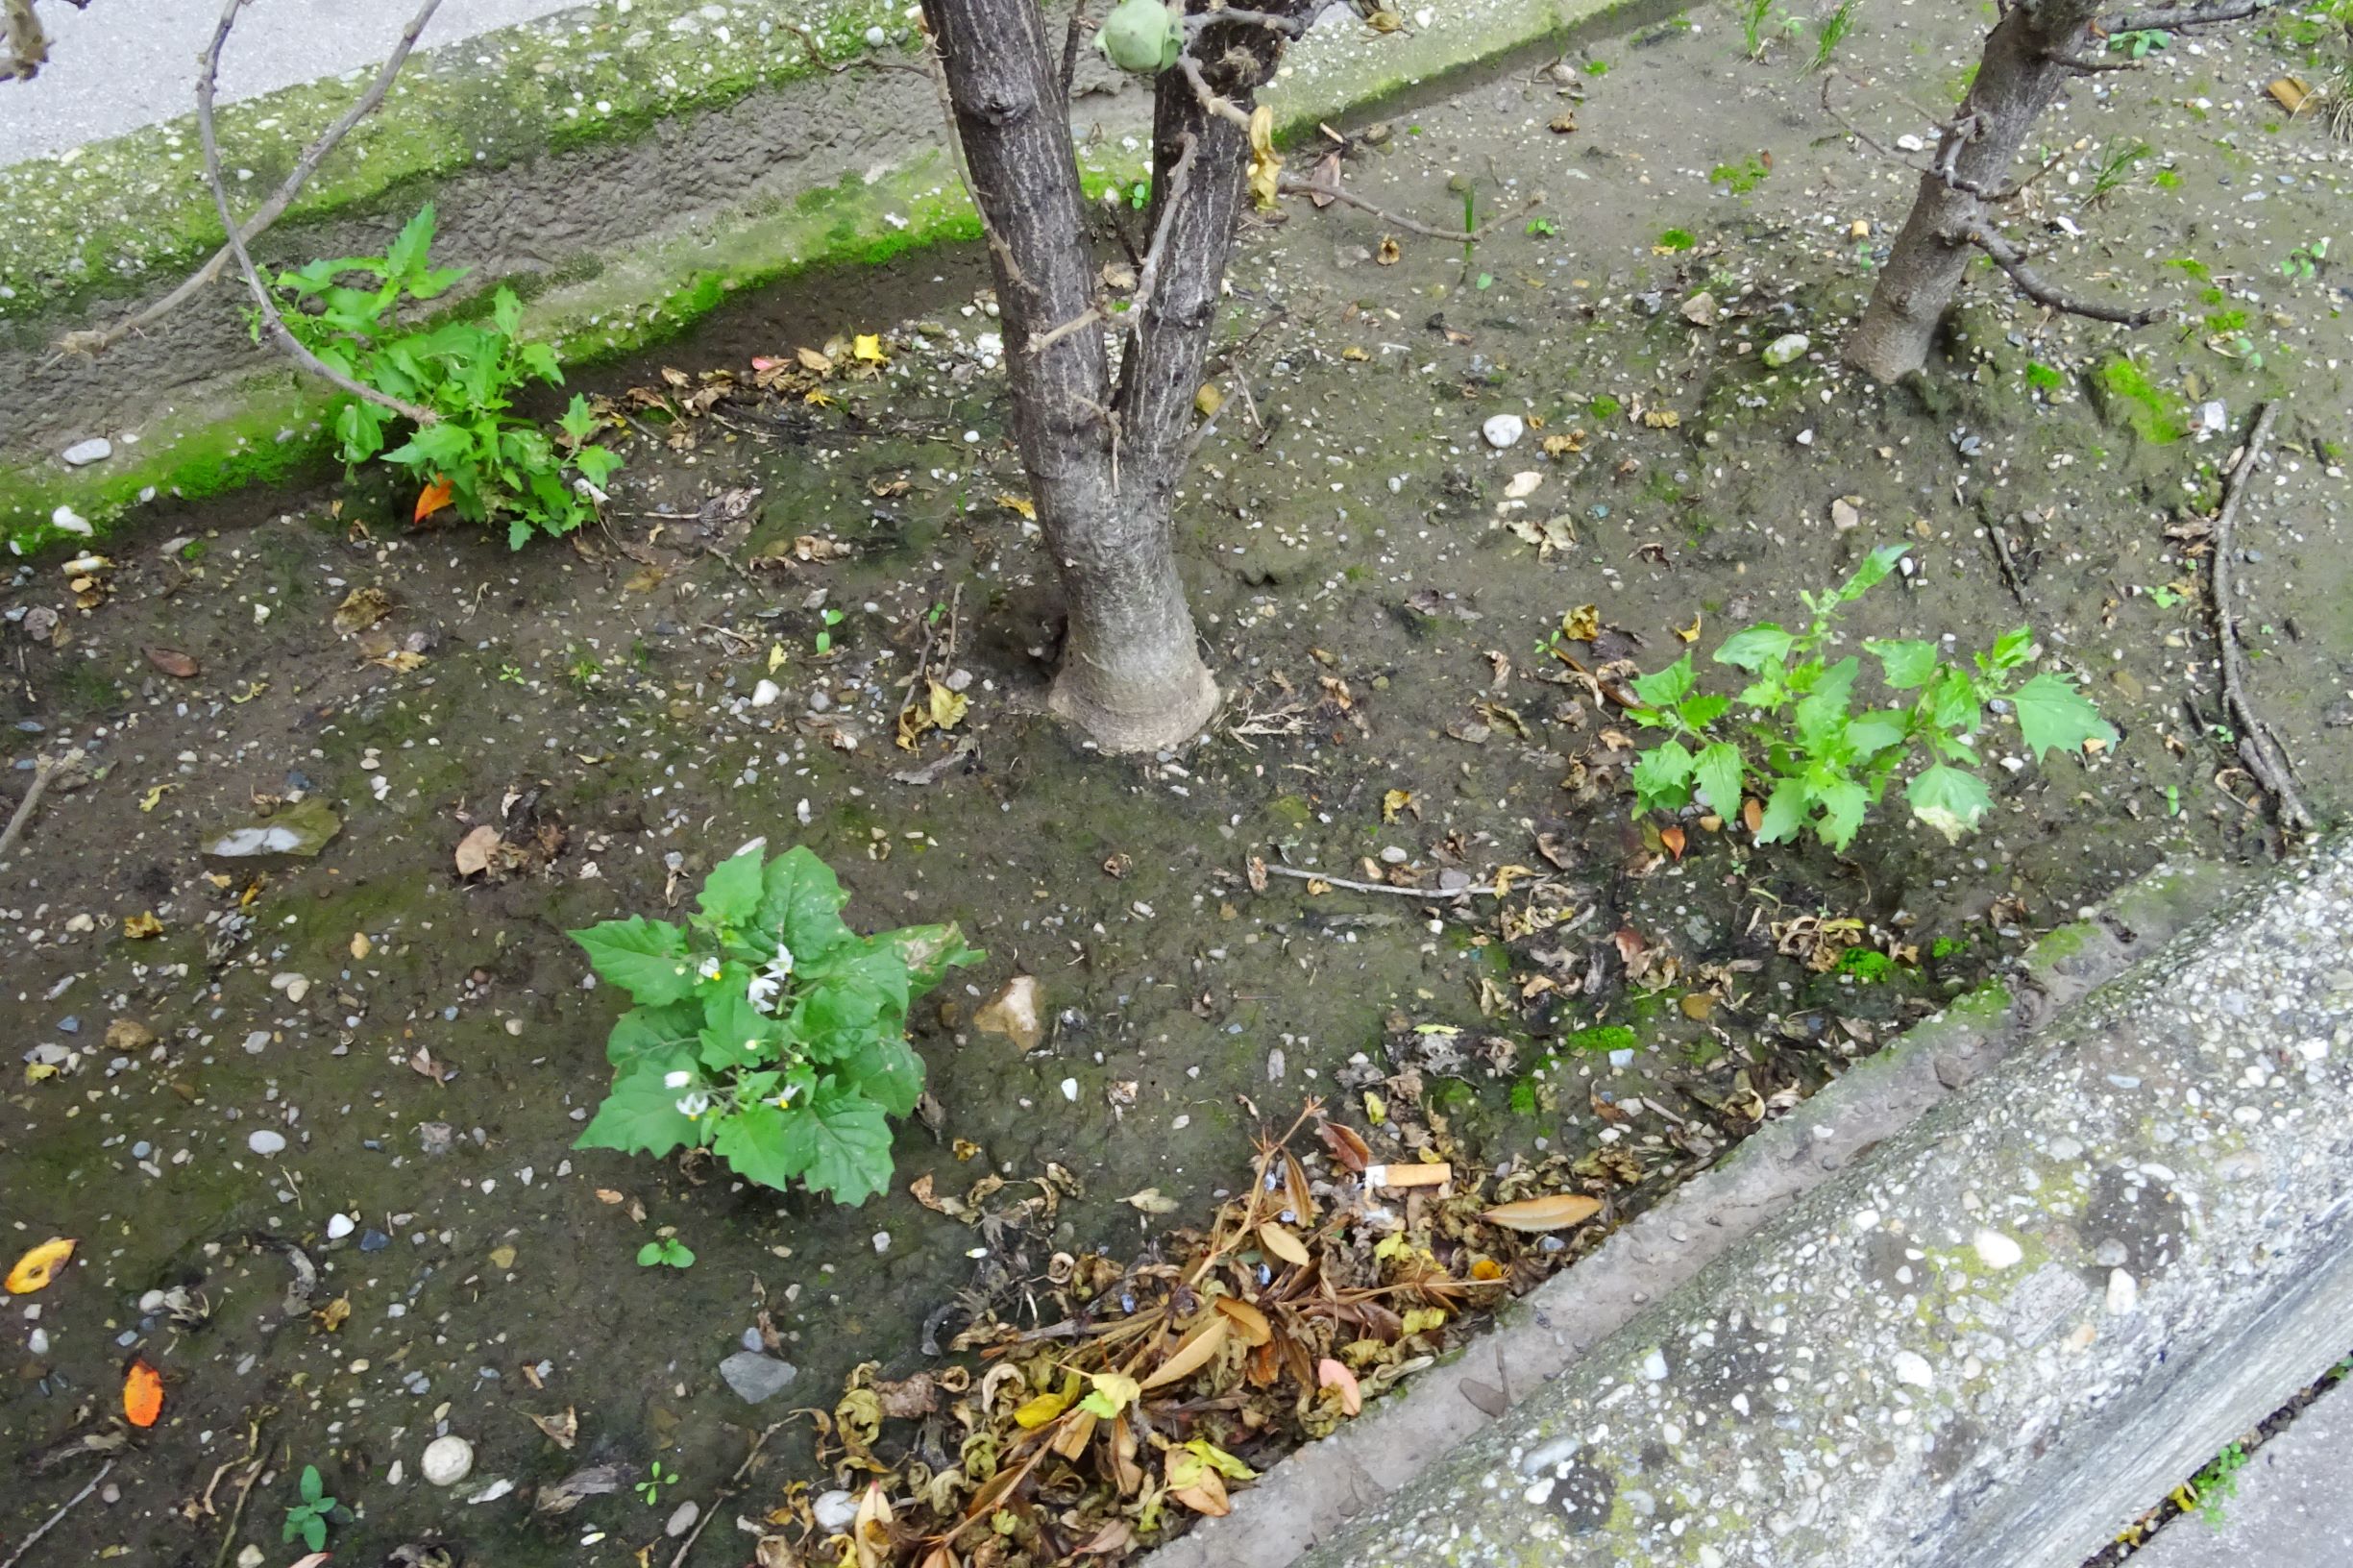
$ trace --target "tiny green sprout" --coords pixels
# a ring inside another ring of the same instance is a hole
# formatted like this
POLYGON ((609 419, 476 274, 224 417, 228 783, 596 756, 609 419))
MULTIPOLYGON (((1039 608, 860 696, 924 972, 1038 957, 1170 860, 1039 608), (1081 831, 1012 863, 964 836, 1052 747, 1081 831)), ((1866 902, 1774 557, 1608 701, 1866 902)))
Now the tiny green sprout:
POLYGON ((1583 62, 1582 67, 1585 74, 1598 78, 1607 75, 1611 68, 1607 61, 1600 59, 1589 59, 1583 62))
POLYGON ((306 1464, 302 1470, 298 1482, 299 1502, 288 1507, 282 1530, 282 1542, 291 1542, 299 1537, 312 1553, 324 1550, 327 1537, 327 1521, 338 1505, 337 1499, 325 1494, 321 1475, 315 1466, 306 1464))
POLYGON ((2182 594, 2169 585, 2159 584, 2145 590, 2149 598, 2161 608, 2171 608, 2181 602, 2183 598, 2182 594))
POLYGON ((658 1506, 660 1489, 666 1486, 674 1487, 682 1481, 681 1475, 674 1470, 667 1470, 658 1458, 649 1466, 649 1479, 636 1483, 634 1488, 648 1507, 658 1506))
POLYGON ((1483 272, 1479 274, 1475 282, 1475 285, 1478 290, 1483 291, 1489 289, 1492 285, 1494 281, 1492 275, 1483 272))
POLYGON ((2182 809, 2179 786, 2169 784, 2165 792, 2169 818, 2179 819, 2182 815, 2182 809))
POLYGON ((2165 49, 2171 40, 2171 34, 2164 29, 2147 28, 2116 32, 2109 36, 2108 46, 2113 51, 2124 53, 2134 60, 2142 60, 2151 53, 2165 49))
POLYGON ((1548 217, 1540 216, 1532 220, 1526 227, 1526 233, 1532 236, 1546 237, 1556 235, 1560 231, 1557 222, 1548 217))
POLYGON ((519 665, 512 663, 502 663, 498 677, 502 682, 523 685, 526 679, 523 670, 519 665))
POLYGON ((1694 249, 1697 244, 1696 236, 1688 231, 1679 228, 1671 228, 1662 232, 1655 242, 1654 249, 1661 252, 1686 252, 1694 249))
POLYGON ((814 650, 821 656, 829 654, 832 649, 833 641, 830 628, 842 623, 845 618, 844 611, 828 606, 821 612, 822 627, 814 636, 814 650))
POLYGON ((2025 375, 2029 384, 2038 390, 2047 394, 2059 391, 2065 385, 2065 377, 2056 368, 2039 361, 2030 361, 2026 368, 2025 375))
POLYGON ((638 1264, 643 1267, 665 1266, 682 1270, 691 1267, 696 1261, 696 1254, 674 1236, 662 1236, 643 1245, 636 1256, 638 1264))
POLYGON ((2292 248, 2281 264, 2283 274, 2292 280, 2309 281, 2315 279, 2327 257, 2329 240, 2324 237, 2311 243, 2292 248))

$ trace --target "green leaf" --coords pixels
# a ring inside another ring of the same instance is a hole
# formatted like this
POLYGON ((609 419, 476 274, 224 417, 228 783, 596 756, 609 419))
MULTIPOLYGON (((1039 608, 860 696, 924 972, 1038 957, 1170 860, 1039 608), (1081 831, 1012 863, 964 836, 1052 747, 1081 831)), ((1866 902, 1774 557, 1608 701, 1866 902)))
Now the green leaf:
POLYGON ((1899 561, 1909 550, 1909 544, 1898 544, 1881 547, 1872 551, 1836 594, 1836 600, 1841 603, 1852 602, 1889 575, 1899 561))
POLYGON ((1696 683, 1691 655, 1686 653, 1675 663, 1661 670, 1636 679, 1631 683, 1634 694, 1645 703, 1654 707, 1672 706, 1693 690, 1696 683))
POLYGON ((765 893, 761 850, 752 847, 722 863, 710 872, 699 894, 698 907, 702 916, 716 925, 733 928, 744 926, 759 913, 765 893))
POLYGON ((832 870, 805 845, 797 845, 768 864, 764 873, 764 894, 756 916, 759 927, 783 941, 800 964, 818 958, 852 935, 838 914, 847 898, 832 870))
POLYGON ((648 1242, 641 1246, 636 1256, 636 1262, 642 1267, 657 1266, 662 1261, 662 1250, 661 1243, 657 1240, 648 1242))
POLYGON ((2101 718, 2094 704, 2065 676, 2047 672, 2029 680, 2012 696, 2022 738, 2039 763, 2049 748, 2076 751, 2089 740, 2098 740, 2112 747, 2119 740, 2118 732, 2101 718))
POLYGON ((384 260, 384 271, 391 281, 404 284, 424 270, 435 233, 436 220, 434 206, 429 201, 402 229, 387 252, 384 260))
POLYGON ((1712 655, 1714 662, 1733 666, 1754 674, 1769 665, 1780 663, 1795 645, 1796 638, 1778 624, 1763 623, 1743 629, 1726 640, 1712 655))
POLYGON ((1743 760, 1738 747, 1729 742, 1717 742, 1706 747, 1697 755, 1692 772, 1716 812, 1728 818, 1737 813, 1740 804, 1743 760))
POLYGON ((1759 843, 1777 843, 1792 840, 1806 822, 1813 803, 1813 790, 1802 779, 1785 778, 1777 783, 1768 798, 1756 836, 1759 843))
POLYGON ((521 308, 519 301, 511 288, 502 285, 494 293, 492 319, 499 331, 510 339, 515 336, 521 325, 521 308))
POLYGON ((1684 723, 1694 730, 1703 730, 1726 713, 1730 705, 1730 698, 1723 694, 1703 694, 1690 697, 1681 702, 1678 710, 1684 723))
POLYGON ((1645 807, 1673 807, 1682 805, 1687 784, 1692 775, 1694 756, 1677 741, 1669 740, 1645 751, 1632 770, 1630 781, 1645 807))
POLYGON ((913 1111, 924 1089, 926 1070, 923 1061, 902 1036, 873 1035, 862 1040, 857 1048, 834 1065, 846 1083, 870 1098, 891 1115, 903 1116, 913 1111))
POLYGON ((636 1002, 657 1006, 683 1000, 694 992, 695 975, 682 932, 669 923, 634 916, 625 920, 613 920, 569 934, 586 952, 592 966, 601 977, 626 990, 636 1002))
MULTIPOLYGON (((731 983, 727 990, 705 999, 707 1024, 699 1032, 699 1061, 715 1072, 726 1072, 764 1065, 773 1060, 784 1036, 784 1023, 754 1009, 741 985, 731 983)), ((733 983, 743 971, 731 966, 723 978, 733 983)))
POLYGON ((1846 741, 1858 760, 1868 760, 1886 748, 1900 745, 1909 733, 1908 718, 1903 712, 1876 710, 1853 717, 1845 728, 1846 741))
POLYGON ((306 1464, 299 1479, 298 1490, 305 1503, 317 1504, 324 1495, 322 1477, 314 1465, 306 1464))
POLYGON ((1937 647, 1934 643, 1922 640, 1865 640, 1865 649, 1882 662, 1885 684, 1894 690, 1911 690, 1924 685, 1934 673, 1938 662, 1937 647))
POLYGON ((576 443, 584 440, 597 429, 599 422, 589 405, 584 394, 576 393, 558 422, 560 428, 576 443))
POLYGON ((854 1091, 838 1089, 829 1082, 821 1088, 801 1122, 808 1154, 804 1179, 811 1189, 830 1193, 837 1202, 856 1207, 873 1193, 888 1188, 892 1174, 891 1133, 882 1109, 873 1101, 854 1091))
POLYGON ((681 1049, 665 1054, 650 1053, 617 1075, 607 1096, 573 1146, 576 1148, 611 1148, 625 1153, 645 1152, 658 1157, 702 1140, 702 1128, 677 1109, 677 1101, 688 1090, 669 1085, 670 1074, 682 1071, 693 1073, 699 1082, 693 1052, 681 1049))
POLYGON ((315 1513, 305 1518, 302 1525, 302 1533, 305 1543, 309 1550, 315 1553, 323 1550, 327 1540, 327 1531, 324 1521, 315 1513))
POLYGON ((1991 672, 2004 672, 2021 666, 2031 657, 2034 641, 2031 627, 2021 626, 1998 639, 1986 656, 1985 663, 1991 672))
POLYGON ((1851 655, 1822 673, 1809 694, 1797 703, 1791 717, 1797 736, 1810 747, 1820 750, 1835 736, 1846 722, 1852 687, 1859 673, 1859 660, 1851 655))
POLYGON ((1843 779, 1816 789, 1816 797, 1825 812, 1819 830, 1822 840, 1834 850, 1844 850, 1851 842, 1863 822, 1869 803, 1868 794, 1862 784, 1843 779))
POLYGON ((781 1110, 771 1101, 757 1101, 743 1105, 721 1123, 713 1147, 736 1174, 756 1184, 782 1190, 806 1170, 814 1148, 805 1134, 796 1136, 795 1125, 806 1113, 781 1110))
POLYGON ((987 955, 966 945, 957 923, 907 927, 878 935, 871 940, 893 945, 907 971, 910 996, 919 995, 939 984, 951 969, 977 963, 987 955))
POLYGON ((1916 817, 1953 844, 1976 825, 1992 805, 1990 793, 1982 779, 1956 768, 1939 764, 1925 769, 1906 786, 1906 797, 1916 817))

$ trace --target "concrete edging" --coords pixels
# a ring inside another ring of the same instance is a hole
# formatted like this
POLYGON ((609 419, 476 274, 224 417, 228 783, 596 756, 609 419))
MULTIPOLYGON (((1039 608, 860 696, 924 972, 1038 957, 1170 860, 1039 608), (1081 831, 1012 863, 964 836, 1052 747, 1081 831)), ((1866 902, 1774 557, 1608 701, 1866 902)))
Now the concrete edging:
MULTIPOLYGON (((679 331, 729 296, 814 266, 868 261, 977 230, 945 159, 932 89, 918 72, 834 68, 867 51, 877 28, 886 53, 904 53, 912 35, 903 6, 879 0, 601 0, 413 57, 387 102, 328 162, 290 213, 255 249, 263 265, 379 249, 425 198, 439 203, 442 259, 471 267, 473 299, 506 282, 527 299, 527 330, 556 342, 570 365, 611 357, 679 331)), ((194 135, 186 118, 0 171, 0 534, 16 553, 65 534, 86 537, 156 495, 200 496, 282 476, 322 456, 334 401, 254 349, 234 287, 224 282, 95 360, 53 352, 61 333, 112 321, 170 289, 218 243, 221 230, 189 162, 194 135), (59 453, 99 434, 115 444, 110 458, 71 469, 59 453)), ((1632 0, 1455 0, 1414 12, 1409 33, 1377 37, 1337 13, 1296 49, 1267 99, 1291 134, 1625 7, 1632 0)), ((362 89, 363 73, 270 92, 224 110, 222 140, 257 202, 306 140, 362 89)), ((1091 184, 1099 190, 1139 175, 1147 93, 1090 59, 1075 107, 1091 184)))
POLYGON ((1421 1374, 1366 1416, 1287 1459, 1255 1487, 1236 1495, 1231 1516, 1207 1522, 1146 1559, 1146 1568, 1286 1568, 1324 1538, 1419 1479, 1457 1446, 1477 1437, 1513 1401, 1572 1367, 1594 1346, 1690 1282, 1814 1188, 2002 1062, 2041 1026, 2218 907, 2241 886, 2241 873, 2208 861, 2166 865, 2115 893, 2090 918, 2051 932, 2028 951, 2010 982, 1984 987, 1907 1032, 1787 1115, 1751 1135, 1727 1157, 1610 1236, 1601 1248, 1507 1310, 1495 1326, 1449 1360, 1421 1374))

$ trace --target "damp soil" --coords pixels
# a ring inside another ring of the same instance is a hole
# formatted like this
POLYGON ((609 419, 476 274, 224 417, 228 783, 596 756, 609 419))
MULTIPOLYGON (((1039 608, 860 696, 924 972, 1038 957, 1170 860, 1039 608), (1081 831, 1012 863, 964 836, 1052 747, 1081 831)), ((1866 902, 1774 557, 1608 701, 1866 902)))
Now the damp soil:
MULTIPOLYGON (((2086 85, 2047 135, 2091 138, 2019 214, 2052 274, 2173 301, 2187 320, 2140 334, 2051 320, 1978 277, 1927 380, 1882 392, 1834 363, 1914 177, 1856 154, 1788 59, 1752 66, 1714 12, 1527 61, 1351 126, 1350 186, 1425 220, 1518 208, 1473 255, 1341 208, 1251 227, 1234 264, 1219 415, 1181 510, 1184 566, 1226 710, 1197 745, 1155 759, 1102 757, 1037 711, 1057 637, 1050 567, 1027 520, 973 257, 800 284, 601 384, 631 420, 604 527, 516 553, 461 527, 417 530, 381 482, 158 508, 114 540, 82 608, 59 555, 23 563, 6 593, 12 763, 82 747, 99 775, 50 797, 0 878, 13 1067, 0 1129, 10 1245, 78 1237, 74 1267, 6 1311, 0 1441, 28 1455, 105 1424, 134 1353, 164 1373, 164 1415, 40 1549, 61 1560, 291 1561, 278 1527, 306 1462, 351 1509, 331 1543, 351 1562, 433 1540, 475 1562, 631 1561, 682 1498, 708 1499, 769 1422, 773 1460, 697 1550, 739 1562, 786 1481, 816 1482, 806 1420, 862 1361, 901 1377, 984 1309, 1026 1323, 1054 1252, 1135 1255, 1246 1174, 1254 1131, 1319 1095, 1397 1157, 1436 1143, 1467 1167, 1612 1147, 1631 1154, 1619 1216, 2170 853, 2267 859, 2277 839, 2222 738, 2196 533, 2258 402, 2286 407, 2239 539, 2256 693, 2323 811, 2344 806, 2353 627, 2346 576, 2342 288, 2280 267, 2345 211, 2346 150, 2261 91, 2305 46, 2266 33, 2086 85), (861 928, 953 919, 989 957, 916 1012, 939 1122, 900 1128, 895 1189, 856 1209, 741 1187, 723 1170, 570 1148, 601 1090, 614 994, 591 986, 567 928, 675 906, 714 862, 758 837, 815 848, 841 870, 861 928), (2025 767, 2013 731, 1988 745, 1997 813, 1955 847, 1885 810, 1844 855, 1631 813, 1620 715, 1542 649, 1574 607, 1594 604, 1605 641, 1569 651, 1652 669, 1840 580, 1871 547, 1910 542, 1913 567, 1855 605, 1849 635, 1947 637, 1963 652, 2025 621, 2122 732, 2112 753, 2025 767), (283 800, 328 803, 341 827, 316 856, 229 861, 201 845, 283 800), (822 400, 750 389, 752 358, 875 331, 892 363, 825 380, 822 400), (910 1179, 959 1193, 987 1171, 1032 1194, 1056 1164, 1052 1213, 986 1232, 919 1206, 910 1179), (626 1487, 550 1523, 531 1518, 532 1489, 594 1461, 641 1481, 655 1461, 686 1479, 651 1507, 626 1487), (798 1381, 755 1410, 717 1375, 765 1308, 798 1381), (971 1026, 977 1005, 1016 972, 1042 981, 1051 1027, 1035 1051, 971 1026), (902 692, 921 661, 970 700, 955 731, 893 744, 902 692), (2140 181, 2092 208, 2086 166, 2120 137, 2150 144, 2140 181), (419 1482, 421 1449, 445 1430, 475 1443, 474 1475, 452 1491, 419 1482), (1251 875, 1251 859, 1425 889, 1374 895, 1251 875), (519 848, 504 875, 460 877, 453 848, 484 823, 519 848), (339 633, 335 610, 359 588, 385 596, 383 620, 339 633), (685 1271, 635 1262, 660 1227, 695 1251, 685 1271), (1514 866, 1504 900, 1427 892, 1514 866), (571 1409, 579 1437, 567 1454, 526 1420, 571 1409), (735 378, 722 402, 670 422, 715 372, 735 378), (1479 431, 1507 411, 1532 427, 1502 452, 1479 431), (233 1502, 249 1453, 266 1465, 233 1531, 233 1502), (1777 372, 1761 351, 1792 331, 1811 350, 1777 372), (1850 921, 1820 968, 1807 920, 1850 921), (1148 1187, 1178 1204, 1160 1219, 1121 1201, 1148 1187), (2006 581, 1987 527, 2006 527, 2019 581, 2006 581)), ((1924 133, 1895 95, 1946 102, 1967 63, 1967 18, 1919 17, 1851 40, 1858 116, 1884 141, 1924 133)), ((74 1459, 5 1487, 0 1535, 17 1539, 89 1476, 74 1459)))

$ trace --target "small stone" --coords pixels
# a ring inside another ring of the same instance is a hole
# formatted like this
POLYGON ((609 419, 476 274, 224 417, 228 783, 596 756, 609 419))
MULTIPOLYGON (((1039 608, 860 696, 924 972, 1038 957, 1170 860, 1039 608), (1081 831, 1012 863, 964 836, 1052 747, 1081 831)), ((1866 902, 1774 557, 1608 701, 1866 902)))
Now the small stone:
POLYGON ((2134 1277, 2123 1269, 2118 1268, 2111 1271, 2108 1279, 2105 1295, 2106 1310, 2112 1315, 2121 1316, 2131 1313, 2138 1305, 2138 1284, 2134 1277))
POLYGON ((1844 532, 1858 527, 1861 521, 1860 513, 1854 504, 1846 498, 1833 499, 1830 509, 1831 519, 1835 529, 1844 532))
POLYGON ((1934 1382, 1933 1370, 1927 1360, 1915 1351, 1902 1350, 1896 1353, 1891 1361, 1891 1369, 1898 1383, 1924 1389, 1932 1388, 1934 1382))
POLYGON ((853 1494, 844 1489, 834 1489, 821 1494, 814 1500, 812 1510, 817 1526, 829 1534, 846 1532, 855 1521, 857 1514, 857 1503, 853 1494))
POLYGON ((1664 1382, 1669 1375, 1669 1366, 1662 1351, 1654 1347, 1646 1355, 1640 1364, 1640 1373, 1645 1380, 1654 1383, 1664 1382))
POLYGON ((758 1405, 783 1391, 797 1376, 797 1369, 793 1363, 760 1353, 747 1351, 731 1355, 721 1362, 720 1371, 723 1379, 735 1393, 748 1404, 758 1405))
POLYGON ((52 526, 62 531, 85 537, 90 536, 93 532, 91 524, 67 505, 61 504, 54 509, 51 518, 52 526))
POLYGON ((1761 358, 1768 367, 1777 369, 1785 367, 1803 356, 1810 348, 1810 338, 1803 332, 1791 332, 1776 339, 1762 351, 1761 358))
POLYGON ((366 1254, 383 1250, 390 1245, 390 1237, 385 1233, 370 1228, 362 1234, 359 1243, 359 1250, 366 1254))
POLYGON ((318 855, 340 831, 341 819, 323 802, 314 797, 282 808, 265 818, 223 830, 208 839, 201 852, 218 859, 249 859, 281 856, 311 857, 318 855))
POLYGON ((871 1238, 872 1248, 878 1256, 888 1252, 892 1243, 891 1232, 885 1230, 874 1233, 871 1238))
POLYGON ((1482 425, 1482 435, 1488 445, 1497 450, 1508 449, 1517 443, 1525 433, 1525 421, 1516 414, 1504 413, 1491 416, 1482 425))
POLYGON ((355 1228, 355 1222, 349 1214, 338 1213, 330 1216, 326 1226, 326 1235, 330 1240, 341 1239, 351 1235, 355 1228))
POLYGON ((1703 291, 1686 300, 1680 307, 1682 316, 1694 325, 1704 326, 1714 326, 1719 318, 1719 305, 1712 293, 1703 291))
POLYGON ((287 1140, 283 1135, 273 1130, 264 1129, 256 1131, 248 1136, 248 1143, 250 1150, 257 1155, 273 1156, 282 1152, 287 1147, 287 1140))
POLYGON ((257 1545, 247 1544, 233 1559, 238 1568, 259 1568, 265 1560, 265 1555, 257 1545))
POLYGON ((700 1513, 699 1505, 690 1500, 680 1504, 669 1518, 665 1526, 665 1534, 672 1539, 680 1537, 693 1528, 700 1513))
POLYGON ((429 1483, 441 1487, 454 1486, 466 1479, 472 1470, 475 1457, 473 1445, 464 1438, 453 1434, 437 1437, 426 1447, 420 1460, 420 1473, 429 1483))
POLYGON ((1065 1100, 1075 1104, 1078 1097, 1079 1088, 1076 1078, 1066 1077, 1060 1082, 1060 1090, 1065 1100))
POLYGON ((61 460, 70 467, 81 467, 105 460, 112 454, 113 445, 108 438, 100 436, 86 439, 67 447, 61 454, 61 460))
POLYGON ((763 678, 756 684, 750 698, 750 704, 757 708, 765 708, 776 702, 781 695, 781 689, 772 680, 763 678))
POLYGON ((1380 852, 1380 859, 1385 865, 1397 866, 1406 864, 1409 857, 1409 852, 1401 846, 1392 845, 1383 847, 1380 852))
POLYGON ((1991 1268, 2003 1269, 2015 1266, 2023 1260, 2022 1248, 2015 1239, 1993 1230, 1980 1230, 1973 1238, 1973 1247, 1980 1260, 1991 1268))
POLYGON ((47 1356, 50 1346, 50 1336, 45 1329, 35 1327, 28 1335, 27 1344, 29 1353, 36 1357, 47 1356))

